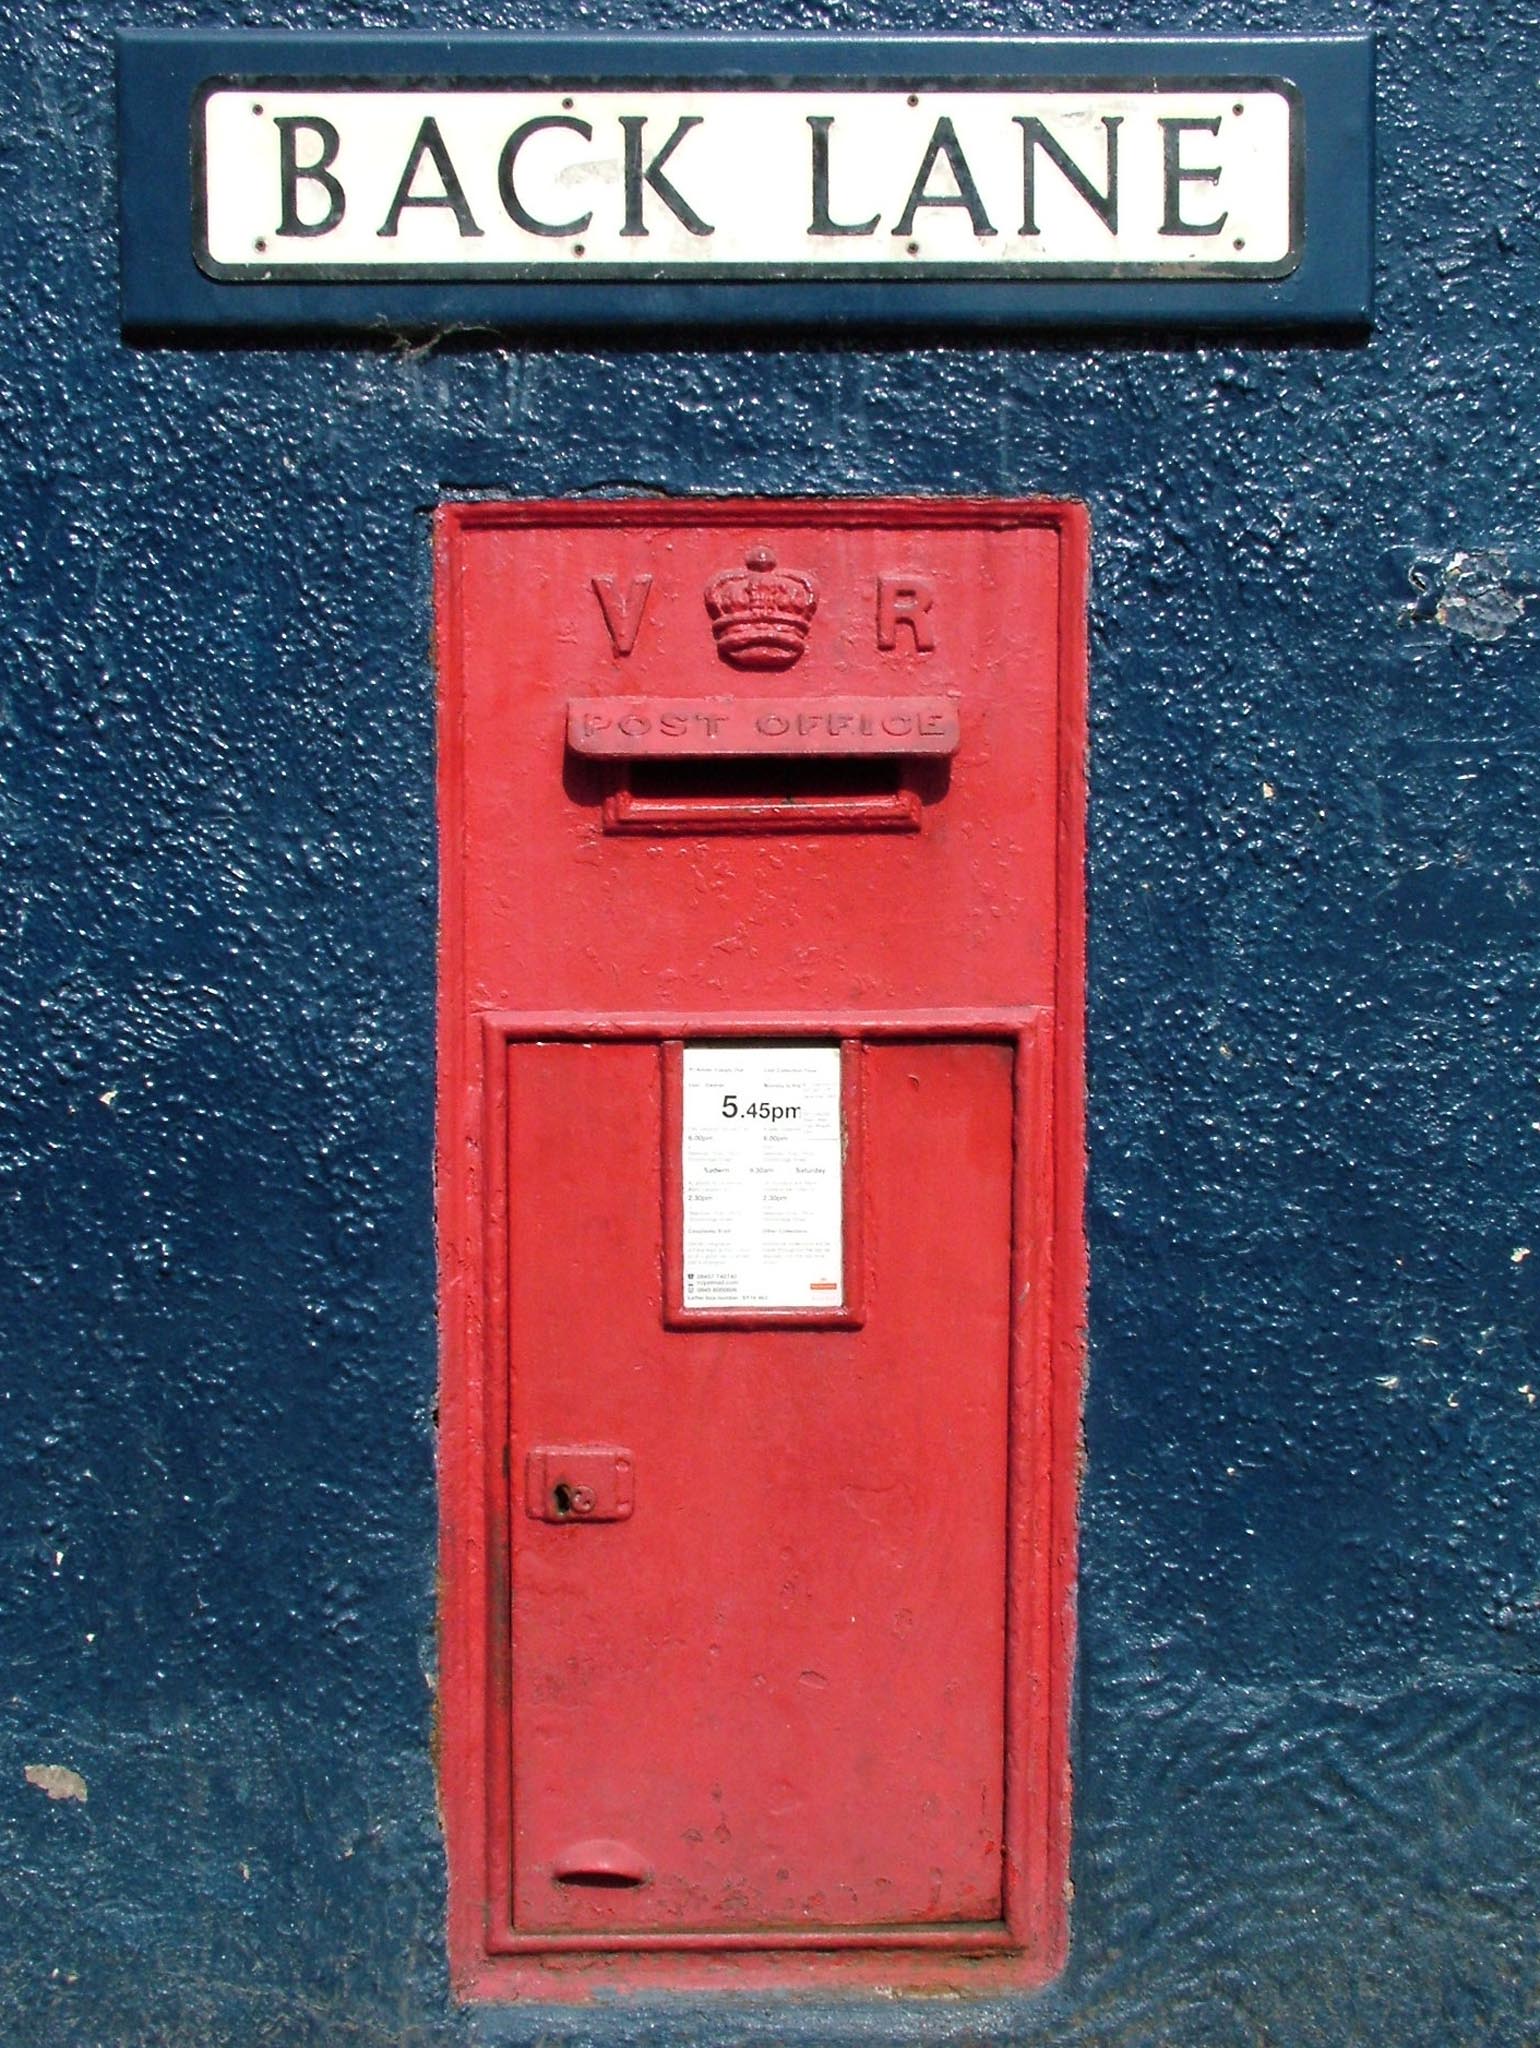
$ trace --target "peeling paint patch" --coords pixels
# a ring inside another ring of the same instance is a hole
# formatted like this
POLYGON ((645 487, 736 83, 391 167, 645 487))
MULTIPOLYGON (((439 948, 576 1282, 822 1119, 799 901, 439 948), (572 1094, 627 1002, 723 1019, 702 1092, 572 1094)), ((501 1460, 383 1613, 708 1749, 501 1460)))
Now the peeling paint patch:
POLYGON ((1485 643, 1498 641, 1523 620, 1525 597, 1511 587, 1509 557, 1496 550, 1458 550, 1443 558, 1420 558, 1410 567, 1410 581, 1419 594, 1403 615, 1412 623, 1434 621, 1461 637, 1485 643))
POLYGON ((89 1797, 85 1780, 79 1773, 69 1767, 49 1764, 30 1764, 24 1767, 24 1776, 27 1783, 45 1792, 50 1800, 85 1803, 89 1797))
POLYGON ((1514 597, 1505 586, 1507 559, 1499 553, 1457 553, 1452 557, 1445 570, 1445 591, 1436 609, 1439 622, 1455 632, 1480 641, 1497 641, 1523 617, 1523 600, 1514 597))

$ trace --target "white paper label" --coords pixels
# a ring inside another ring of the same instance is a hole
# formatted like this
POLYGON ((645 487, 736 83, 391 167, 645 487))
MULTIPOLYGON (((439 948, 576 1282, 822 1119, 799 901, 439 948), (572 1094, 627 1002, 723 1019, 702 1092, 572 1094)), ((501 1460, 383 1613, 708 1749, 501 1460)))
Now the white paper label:
POLYGON ((217 276, 292 277, 749 274, 835 276, 853 272, 1096 277, 1284 274, 1300 260, 1294 240, 1303 130, 1293 89, 1282 82, 1163 81, 1068 84, 1003 79, 997 88, 809 85, 718 87, 375 82, 211 87, 201 109, 203 264, 217 276))
POLYGON ((844 1304, 841 1058, 838 1046, 686 1046, 683 1050, 682 1176, 683 1204, 683 1307, 689 1308, 839 1308, 844 1304))

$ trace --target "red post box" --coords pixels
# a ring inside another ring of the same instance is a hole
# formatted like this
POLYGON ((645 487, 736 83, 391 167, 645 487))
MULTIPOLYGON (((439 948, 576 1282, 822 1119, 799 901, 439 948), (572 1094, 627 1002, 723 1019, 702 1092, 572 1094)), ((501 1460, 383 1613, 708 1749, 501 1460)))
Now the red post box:
POLYGON ((1083 1277, 1081 1075, 1085 524, 1078 506, 1026 501, 632 502, 451 505, 438 521, 442 849, 439 1177, 442 1296, 442 1764, 455 1966, 469 1995, 563 2000, 644 1987, 991 1992, 1041 1982, 1063 1959, 1068 1817, 1067 1734, 1083 1277))

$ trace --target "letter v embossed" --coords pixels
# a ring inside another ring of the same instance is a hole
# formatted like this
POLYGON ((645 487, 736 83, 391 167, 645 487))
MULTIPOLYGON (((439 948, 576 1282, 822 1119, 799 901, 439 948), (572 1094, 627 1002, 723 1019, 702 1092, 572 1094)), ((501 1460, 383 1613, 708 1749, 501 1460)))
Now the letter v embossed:
POLYGON ((593 575, 591 584, 616 656, 629 656, 634 648, 653 581, 651 573, 633 576, 624 595, 619 590, 616 578, 610 575, 593 575))

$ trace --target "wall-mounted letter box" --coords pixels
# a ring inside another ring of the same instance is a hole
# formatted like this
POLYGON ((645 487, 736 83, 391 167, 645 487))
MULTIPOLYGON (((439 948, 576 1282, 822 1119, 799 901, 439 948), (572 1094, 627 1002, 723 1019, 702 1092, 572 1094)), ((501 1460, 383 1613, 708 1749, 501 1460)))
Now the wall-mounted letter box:
POLYGON ((474 1995, 565 2000, 628 1989, 995 1990, 1041 1982, 1063 1957, 1068 1813, 1066 1752, 1081 1320, 1081 905, 1085 532, 1078 507, 1036 502, 644 502, 453 505, 438 529, 443 907, 439 1188, 444 1360, 442 1754, 454 1959, 474 1995))

